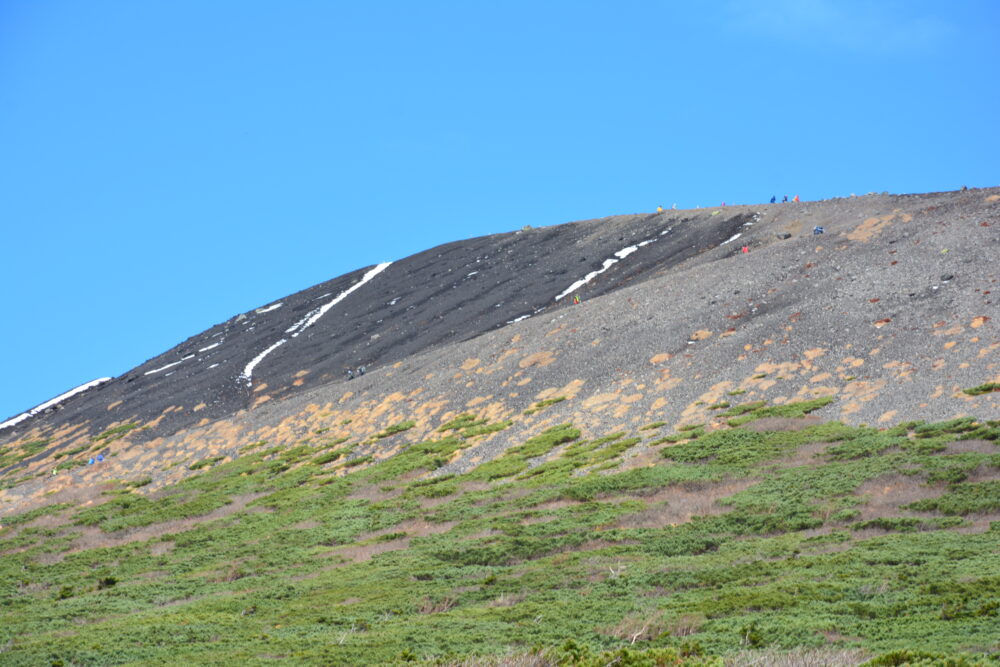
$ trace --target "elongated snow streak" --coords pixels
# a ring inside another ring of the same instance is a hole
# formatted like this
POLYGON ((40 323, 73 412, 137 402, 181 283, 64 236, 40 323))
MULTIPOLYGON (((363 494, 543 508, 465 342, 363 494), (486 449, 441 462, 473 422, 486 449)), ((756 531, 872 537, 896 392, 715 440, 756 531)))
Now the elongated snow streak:
POLYGON ((369 281, 388 267, 392 262, 384 262, 369 270, 362 278, 359 282, 339 294, 339 295, 329 302, 309 313, 305 318, 288 329, 285 333, 291 333, 293 338, 296 337, 319 320, 323 315, 354 291, 369 281))
MULTIPOLYGON (((331 301, 312 311, 304 318, 285 331, 285 333, 290 333, 292 338, 296 337, 319 320, 324 314, 354 291, 369 281, 389 266, 392 262, 384 262, 366 272, 360 281, 341 293, 331 301)), ((254 358, 244 369, 240 377, 249 385, 252 381, 252 373, 255 367, 269 354, 289 340, 284 337, 266 349, 254 358)))
POLYGON ((729 243, 739 238, 743 234, 739 233, 736 233, 736 234, 720 244, 720 245, 724 245, 729 243))
POLYGON ((205 352, 221 345, 221 341, 209 345, 203 348, 198 349, 199 354, 200 353, 205 352))
POLYGON ((255 311, 256 314, 263 314, 275 310, 279 308, 283 305, 283 302, 279 302, 270 306, 257 309, 255 311))
POLYGON ((109 381, 113 378, 106 377, 97 379, 77 387, 37 406, 28 411, 10 419, 0 424, 0 429, 7 428, 38 414, 55 405, 77 394, 109 381))
POLYGON ((184 361, 188 360, 194 357, 194 354, 191 354, 184 357, 178 361, 169 363, 159 368, 144 372, 144 375, 149 375, 154 374, 173 367, 178 365, 184 361))
POLYGON ((245 380, 247 384, 251 383, 252 374, 253 370, 265 357, 283 344, 287 342, 287 339, 281 339, 263 351, 247 364, 242 373, 241 376, 245 380))
POLYGON ((651 239, 642 242, 637 245, 627 247, 614 253, 615 257, 604 260, 603 264, 601 269, 589 273, 582 279, 577 281, 561 293, 555 297, 557 301, 572 293, 592 280, 622 259, 637 251, 639 247, 647 245, 658 239, 651 239))

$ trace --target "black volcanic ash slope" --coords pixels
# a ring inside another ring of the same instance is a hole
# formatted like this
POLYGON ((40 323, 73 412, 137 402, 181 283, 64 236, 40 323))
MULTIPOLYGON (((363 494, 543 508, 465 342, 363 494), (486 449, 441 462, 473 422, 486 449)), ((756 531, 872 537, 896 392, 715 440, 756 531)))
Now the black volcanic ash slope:
POLYGON ((748 231, 757 217, 751 209, 744 207, 714 212, 622 216, 482 237, 446 244, 395 262, 363 284, 358 285, 372 266, 344 275, 217 325, 115 379, 0 432, 2 438, 16 437, 27 429, 87 422, 93 434, 122 419, 154 420, 172 406, 205 404, 203 410, 169 412, 155 431, 165 435, 204 419, 225 417, 247 407, 252 389, 266 383, 270 392, 285 388, 286 395, 344 377, 345 370, 364 365, 373 370, 439 345, 470 339, 513 322, 570 303, 572 294, 558 301, 556 297, 592 272, 598 274, 572 292, 587 300, 644 280, 697 255, 723 246, 727 253, 739 251, 733 237, 748 231), (319 310, 352 287, 356 289, 323 313, 319 310), (256 359, 249 382, 244 371, 256 359), (302 323, 311 316, 310 326, 303 330, 302 323))

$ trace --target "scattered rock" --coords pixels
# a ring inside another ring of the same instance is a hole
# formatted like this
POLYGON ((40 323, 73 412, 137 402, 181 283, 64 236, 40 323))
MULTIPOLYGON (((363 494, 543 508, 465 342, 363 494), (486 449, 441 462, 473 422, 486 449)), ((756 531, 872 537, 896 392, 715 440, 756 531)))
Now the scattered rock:
POLYGON ((951 274, 943 274, 939 279, 943 282, 947 282, 953 279, 955 277, 951 274))
POLYGON ((786 240, 790 238, 791 238, 792 234, 785 232, 787 233, 780 233, 776 235, 778 239, 782 240, 786 240))

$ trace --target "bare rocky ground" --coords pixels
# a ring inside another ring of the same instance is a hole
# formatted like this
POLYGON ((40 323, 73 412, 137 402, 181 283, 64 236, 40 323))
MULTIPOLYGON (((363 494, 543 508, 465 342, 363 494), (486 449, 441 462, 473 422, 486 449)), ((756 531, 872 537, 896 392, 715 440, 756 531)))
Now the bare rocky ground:
MULTIPOLYGON (((873 195, 816 202, 719 208, 624 216, 456 242, 398 261, 326 312, 298 337, 287 331, 361 279, 362 269, 214 327, 107 384, 74 397, 59 407, 0 432, 0 456, 44 438, 44 449, 0 470, 0 517, 52 502, 92 503, 99 497, 103 481, 150 479, 149 493, 192 473, 187 466, 204 458, 237 456, 240 448, 258 440, 289 446, 315 437, 361 439, 394 424, 414 420, 406 442, 417 442, 460 412, 514 422, 510 428, 486 438, 438 472, 461 471, 554 424, 572 421, 587 437, 663 421, 673 428, 696 423, 718 424, 719 404, 764 401, 771 405, 828 396, 835 400, 816 414, 825 419, 882 426, 909 420, 937 420, 966 415, 1000 420, 1000 391, 971 397, 961 390, 1000 380, 997 293, 1000 262, 1000 188, 902 196, 873 195), (612 257, 619 260, 576 292, 582 303, 555 296, 612 257), (248 363, 283 337, 289 340, 256 366, 250 384, 238 376, 248 363), (106 461, 50 472, 61 462, 83 459, 101 451, 106 461), (139 426, 118 439, 94 437, 124 423, 139 426), (342 370, 366 363, 370 371, 348 382, 342 370), (530 416, 523 413, 541 400, 564 399, 530 416)), ((397 449, 373 441, 356 453, 390 457, 397 449)))

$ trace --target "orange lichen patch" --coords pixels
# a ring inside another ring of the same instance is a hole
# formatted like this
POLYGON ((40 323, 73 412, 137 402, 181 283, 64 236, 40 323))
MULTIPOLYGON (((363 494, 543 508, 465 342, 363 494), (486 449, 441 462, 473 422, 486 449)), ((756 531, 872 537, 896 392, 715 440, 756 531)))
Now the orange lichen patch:
POLYGON ((946 363, 944 359, 936 359, 931 365, 932 370, 939 370, 945 367, 946 363))
POLYGON ((630 406, 625 404, 620 404, 616 406, 612 413, 615 418, 620 418, 624 417, 629 410, 630 406))
POLYGON ((112 403, 107 406, 107 410, 110 411, 119 406, 122 405, 123 401, 119 400, 112 403))
POLYGON ((655 388, 659 391, 668 391, 678 386, 684 379, 680 377, 672 377, 671 372, 669 368, 664 368, 659 371, 655 381, 655 388))
POLYGON ((261 392, 267 389, 268 385, 265 383, 261 383, 254 388, 253 391, 255 393, 261 392))
POLYGON ((541 391, 534 396, 538 400, 543 400, 557 396, 569 399, 576 397, 586 382, 580 379, 575 379, 560 388, 548 388, 541 391))
POLYGON ((657 354, 650 358, 649 363, 655 365, 671 359, 673 355, 669 353, 661 353, 657 354))
POLYGON ((546 333, 546 337, 548 337, 556 335, 562 331, 566 328, 566 324, 561 324, 554 329, 546 333))
POLYGON ((981 348, 976 358, 983 358, 999 348, 1000 348, 1000 341, 983 348, 981 348))
POLYGON ((841 362, 841 366, 855 368, 860 366, 865 363, 863 359, 848 356, 844 358, 841 362))
POLYGON ((934 399, 940 398, 944 394, 945 390, 943 385, 937 385, 934 392, 929 398, 934 399))
POLYGON ((756 374, 765 373, 769 375, 776 375, 781 379, 790 379, 794 377, 798 371, 802 368, 801 364, 794 362, 783 362, 777 363, 769 362, 765 362, 760 364, 754 369, 756 374))
POLYGON ((820 386, 803 386, 796 395, 799 397, 816 398, 835 395, 839 392, 839 388, 831 386, 818 385, 820 386))
POLYGON ((732 387, 733 383, 729 381, 722 381, 713 385, 707 391, 700 395, 696 401, 688 405, 683 411, 679 421, 674 426, 675 429, 687 423, 692 423, 704 421, 704 416, 708 411, 708 406, 718 403, 727 391, 732 387))
POLYGON ((957 341, 947 341, 943 346, 943 348, 947 350, 951 349, 957 345, 957 341))
POLYGON ((883 318, 872 323, 875 328, 882 328, 887 324, 891 322, 891 318, 883 318))
POLYGON ((588 410, 599 411, 605 409, 613 402, 619 399, 620 394, 616 392, 614 393, 603 393, 594 395, 586 399, 582 402, 582 406, 588 410))
POLYGON ((303 385, 305 381, 301 378, 294 380, 291 385, 298 387, 303 385))
POLYGON ((991 195, 986 197, 985 201, 987 202, 991 202, 1000 201, 1000 195, 991 195))
POLYGON ((202 402, 193 407, 192 409, 195 413, 207 407, 206 403, 202 402))
POLYGON ((870 381, 856 381, 850 382, 844 387, 843 397, 849 401, 842 407, 841 414, 844 416, 855 413, 861 409, 861 403, 870 401, 877 397, 886 384, 886 380, 874 380, 870 381))
POLYGON ((907 223, 912 222, 913 218, 912 214, 906 213, 905 213, 901 215, 901 220, 903 223, 907 223))
POLYGON ((846 235, 847 239, 854 241, 867 242, 879 235, 888 227, 895 214, 890 214, 885 216, 868 218, 846 235))
POLYGON ((988 316, 978 316, 974 318, 970 324, 971 328, 978 328, 982 326, 990 319, 988 316))
POLYGON ((934 332, 934 336, 954 336, 959 334, 963 332, 964 328, 960 325, 957 325, 947 329, 942 329, 934 332))
POLYGON ((476 358, 467 358, 463 363, 460 368, 466 371, 471 370, 480 364, 480 359, 476 358))
POLYGON ((888 423, 894 421, 898 411, 894 410, 889 410, 881 415, 878 420, 879 423, 888 423))
POLYGON ((663 397, 659 397, 650 405, 650 412, 658 411, 667 405, 668 401, 663 397))
POLYGON ((311 371, 307 369, 302 369, 295 373, 293 377, 298 378, 304 377, 304 376, 308 375, 311 371))
POLYGON ((466 403, 466 407, 471 408, 486 402, 493 398, 491 394, 490 396, 476 397, 470 400, 466 403))
POLYGON ((833 377, 831 373, 827 372, 822 372, 810 378, 810 382, 821 382, 829 379, 833 377))
POLYGON ((515 384, 518 386, 523 386, 528 384, 532 382, 532 378, 528 377, 525 377, 520 380, 515 384))
POLYGON ((690 335, 689 339, 698 341, 703 340, 710 338, 713 334, 713 332, 706 330, 698 330, 690 335))
POLYGON ((643 394, 639 393, 635 393, 637 394, 628 395, 621 398, 622 403, 630 404, 638 401, 643 398, 643 394))
POLYGON ((542 351, 525 357, 519 362, 519 367, 523 369, 533 366, 545 366, 555 362, 555 355, 550 351, 542 351))
POLYGON ((498 357, 494 363, 495 366, 498 366, 508 359, 510 357, 515 355, 520 351, 516 348, 512 348, 506 350, 498 357))

